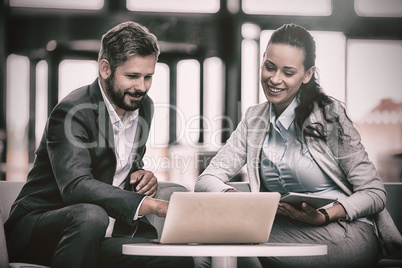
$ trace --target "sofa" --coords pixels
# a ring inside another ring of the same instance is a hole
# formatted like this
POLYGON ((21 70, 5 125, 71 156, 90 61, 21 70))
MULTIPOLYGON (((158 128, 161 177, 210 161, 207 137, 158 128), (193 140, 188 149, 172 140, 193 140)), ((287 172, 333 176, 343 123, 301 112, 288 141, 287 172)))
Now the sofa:
MULTIPOLYGON (((0 222, 2 223, 0 227, 0 268, 46 268, 46 266, 37 265, 33 264, 21 263, 9 263, 5 237, 3 225, 8 217, 10 210, 11 206, 19 193, 25 182, 20 182, 0 181, 0 222)), ((188 192, 187 188, 177 183, 170 182, 160 181, 158 187, 157 193, 155 198, 165 200, 169 200, 172 193, 175 192, 188 192)), ((164 218, 160 218, 154 215, 146 215, 150 223, 156 227, 158 233, 159 239, 163 228, 164 218)))

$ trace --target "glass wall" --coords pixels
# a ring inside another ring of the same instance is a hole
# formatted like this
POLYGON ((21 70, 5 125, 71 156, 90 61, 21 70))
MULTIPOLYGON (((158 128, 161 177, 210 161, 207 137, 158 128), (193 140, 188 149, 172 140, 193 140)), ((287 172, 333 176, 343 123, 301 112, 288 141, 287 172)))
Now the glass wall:
POLYGON ((354 7, 356 12, 359 16, 370 17, 402 17, 402 0, 354 0, 354 7))
POLYGON ((127 0, 127 9, 133 11, 140 11, 169 12, 173 12, 196 13, 214 13, 219 11, 220 6, 220 1, 218 0, 189 1, 187 0, 168 0, 170 1, 162 0, 127 0))
POLYGON ((6 108, 7 114, 7 131, 6 135, 7 139, 7 153, 6 158, 7 164, 5 172, 6 172, 6 179, 11 180, 22 181, 26 180, 26 175, 29 168, 28 163, 28 131, 29 109, 29 61, 28 57, 16 55, 10 55, 7 59, 6 66, 7 70, 6 85, 6 97, 7 95, 6 103, 8 104, 6 108))
POLYGON ((69 93, 73 90, 83 86, 91 84, 98 76, 98 65, 97 61, 93 60, 75 60, 67 59, 60 62, 59 69, 59 84, 58 93, 59 101, 65 97, 69 93))
POLYGON ((347 41, 347 106, 351 119, 355 122, 362 137, 362 141, 365 146, 370 158, 378 168, 383 180, 390 181, 396 178, 401 178, 400 163, 400 156, 402 152, 402 92, 400 88, 402 83, 402 41, 380 40, 354 40, 347 41))
MULTIPOLYGON (((320 21, 332 18, 334 2, 330 0, 227 0, 227 7, 234 20, 241 20, 241 34, 241 102, 228 105, 237 105, 243 115, 248 107, 266 101, 260 85, 260 68, 262 57, 273 28, 263 27, 258 23, 260 15, 267 15, 267 20, 282 19, 284 15, 299 22, 301 17, 321 31, 310 31, 317 43, 317 58, 316 63, 320 84, 326 93, 344 102, 351 118, 356 124, 372 161, 376 164, 385 179, 400 177, 395 166, 402 166, 394 160, 402 151, 402 92, 399 88, 402 82, 402 40, 352 38, 347 35, 354 31, 353 27, 344 31, 331 31, 332 25, 315 26, 315 20, 320 21)), ((222 122, 229 119, 225 115, 225 62, 219 56, 209 56, 205 59, 189 58, 180 61, 175 65, 177 88, 171 88, 172 66, 165 63, 158 63, 149 94, 155 103, 155 111, 144 163, 163 180, 172 180, 180 182, 191 188, 198 171, 198 155, 204 153, 214 153, 222 147, 222 122), (177 144, 169 144, 169 131, 173 126, 177 134, 177 144), (175 107, 171 106, 171 94, 174 89, 176 94, 175 107), (172 109, 175 112, 176 123, 170 122, 172 109), (189 182, 184 178, 192 178, 189 182)), ((12 54, 7 59, 7 140, 8 144, 7 165, 7 179, 25 180, 29 165, 28 161, 29 77, 30 62, 27 57, 12 54)), ((220 19, 221 0, 198 1, 180 0, 169 1, 159 0, 127 0, 124 12, 134 11, 147 12, 159 12, 168 17, 175 13, 192 13, 205 13, 220 19)), ((61 62, 59 68, 59 101, 74 89, 90 83, 98 76, 96 61, 66 59, 61 62)), ((43 60, 36 65, 36 77, 35 142, 37 147, 47 120, 48 75, 47 63, 43 60)), ((402 0, 354 0, 353 10, 346 11, 362 17, 402 17, 402 0)), ((10 0, 11 7, 99 10, 105 8, 103 0, 80 1, 10 0)))
POLYGON ((302 0, 304 1, 296 0, 242 0, 242 7, 244 12, 248 14, 255 14, 278 15, 290 15, 313 16, 327 16, 331 15, 332 11, 332 0, 302 0))
POLYGON ((58 1, 50 0, 10 0, 10 7, 17 7, 40 8, 46 8, 69 9, 73 9, 94 10, 98 10, 102 8, 104 4, 104 0, 84 0, 86 1, 78 0, 56 0, 58 1))

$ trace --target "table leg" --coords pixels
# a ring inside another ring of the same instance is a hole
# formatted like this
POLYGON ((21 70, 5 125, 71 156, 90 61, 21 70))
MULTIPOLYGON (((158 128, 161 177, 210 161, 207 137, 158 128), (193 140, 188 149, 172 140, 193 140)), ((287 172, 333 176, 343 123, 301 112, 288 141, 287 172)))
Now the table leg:
POLYGON ((212 268, 237 268, 237 257, 231 257, 228 256, 224 257, 212 257, 212 268))

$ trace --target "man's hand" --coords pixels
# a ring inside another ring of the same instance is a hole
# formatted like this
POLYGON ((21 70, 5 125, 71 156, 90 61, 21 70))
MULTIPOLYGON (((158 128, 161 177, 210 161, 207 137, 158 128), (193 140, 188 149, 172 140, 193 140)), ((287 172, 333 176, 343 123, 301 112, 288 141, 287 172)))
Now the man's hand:
POLYGON ((279 203, 277 214, 288 216, 289 218, 303 222, 314 225, 321 225, 325 223, 325 218, 323 214, 319 212, 314 208, 306 203, 303 202, 301 207, 302 208, 298 209, 291 205, 283 202, 284 203, 279 203))
POLYGON ((153 197, 156 195, 157 189, 158 184, 157 179, 151 171, 139 170, 134 172, 130 175, 130 183, 133 187, 133 191, 137 192, 138 193, 144 194, 148 196, 153 197))
POLYGON ((155 214, 156 216, 164 218, 166 215, 169 203, 170 202, 162 200, 151 198, 145 198, 139 210, 138 216, 142 216, 148 214, 155 214))

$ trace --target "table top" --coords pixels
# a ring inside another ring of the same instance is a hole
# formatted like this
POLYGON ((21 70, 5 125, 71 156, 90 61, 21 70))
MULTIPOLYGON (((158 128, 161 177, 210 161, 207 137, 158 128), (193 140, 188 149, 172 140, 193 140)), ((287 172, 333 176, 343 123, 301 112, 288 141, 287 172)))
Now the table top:
POLYGON ((263 256, 267 257, 292 256, 306 256, 327 255, 327 245, 311 244, 276 243, 250 244, 229 244, 225 245, 195 244, 176 245, 151 243, 138 243, 136 244, 126 244, 122 246, 122 250, 123 254, 130 255, 155 256, 198 256, 221 257, 227 256, 246 257, 252 257, 263 256))

